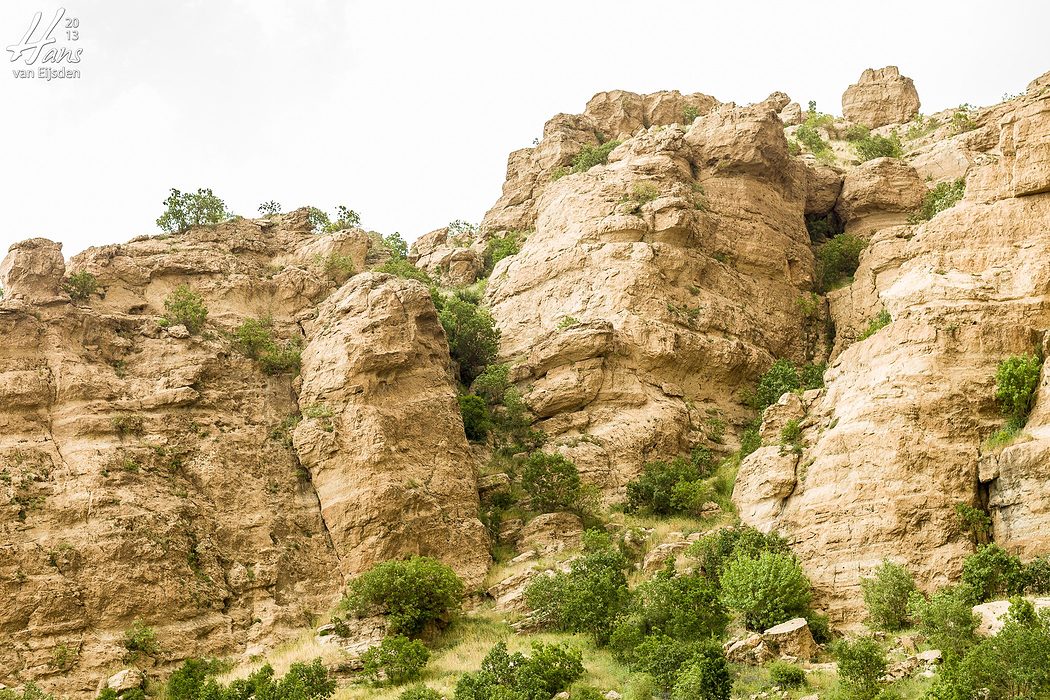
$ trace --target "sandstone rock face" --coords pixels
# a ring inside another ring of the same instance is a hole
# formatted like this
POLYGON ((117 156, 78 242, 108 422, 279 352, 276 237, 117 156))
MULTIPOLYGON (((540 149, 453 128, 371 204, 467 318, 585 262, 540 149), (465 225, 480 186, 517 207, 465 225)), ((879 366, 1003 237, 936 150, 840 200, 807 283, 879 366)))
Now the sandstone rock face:
MULTIPOLYGON (((1039 191, 1016 197, 1018 182, 1039 180, 1037 161, 1019 159, 1011 146, 1015 134, 1038 128, 1046 95, 1015 99, 997 121, 999 135, 978 158, 967 174, 966 198, 923 225, 887 227, 873 234, 852 285, 831 295, 831 313, 839 335, 825 380, 827 389, 804 408, 802 453, 795 465, 795 482, 792 486, 789 467, 777 465, 765 447, 743 461, 734 495, 744 521, 787 535, 824 600, 840 620, 859 613, 859 581, 887 557, 904 562, 927 589, 954 581, 972 544, 960 531, 952 509, 957 502, 987 504, 993 517, 995 541, 1027 557, 1050 550, 1047 511, 1044 430, 1049 412, 1043 384, 1027 432, 1031 436, 995 456, 985 455, 984 439, 1003 424, 994 401, 994 371, 1003 356, 1039 351, 1050 322, 1050 280, 1044 261, 1050 253, 1050 197, 1039 191), (883 308, 893 322, 864 341, 856 341, 860 329, 883 308)), ((847 175, 840 204, 849 196, 851 175, 847 175)))
POLYGON ((359 573, 373 564, 408 552, 450 560, 469 584, 480 582, 489 564, 486 533, 478 518, 477 473, 463 431, 445 336, 425 285, 374 272, 357 276, 321 304, 303 358, 303 382, 299 399, 305 418, 294 431, 295 446, 302 464, 310 471, 321 506, 321 512, 345 574, 359 573))
POLYGON ((15 246, 3 265, 7 293, 0 303, 0 588, 0 679, 9 684, 34 679, 49 691, 88 696, 121 659, 123 634, 136 618, 157 629, 161 668, 187 657, 222 656, 277 643, 332 606, 349 575, 379 558, 424 551, 443 558, 474 582, 488 559, 476 514, 474 469, 459 422, 443 333, 423 287, 362 273, 318 315, 318 306, 337 286, 317 257, 334 252, 364 264, 363 232, 313 235, 301 211, 262 222, 244 220, 85 251, 72 260, 71 269, 96 275, 100 294, 76 305, 56 293, 65 267, 57 245, 37 240, 15 246), (276 338, 305 340, 307 403, 298 399, 292 374, 268 375, 235 348, 226 334, 247 317, 270 316, 276 338), (164 299, 180 283, 199 291, 209 310, 206 332, 191 335, 184 326, 160 327, 164 299), (331 401, 333 433, 316 434, 319 417, 306 418, 296 435, 297 454, 290 433, 301 413, 320 401, 331 401), (51 663, 60 646, 79 652, 72 667, 60 672, 51 663), (345 440, 356 451, 343 462, 325 451, 335 440, 345 440), (314 343, 334 357, 319 363, 314 343), (355 521, 354 503, 371 505, 355 521), (394 510, 397 525, 382 533, 394 510), (326 499, 320 503, 311 468, 326 499))
POLYGON ((471 284, 478 279, 484 265, 483 254, 484 247, 471 235, 450 235, 447 227, 423 235, 413 243, 409 261, 435 278, 450 286, 463 286, 471 284))
POLYGON ((779 356, 802 358, 807 352, 797 300, 812 281, 813 261, 802 219, 808 187, 807 167, 787 154, 782 125, 772 108, 720 106, 688 126, 652 127, 612 151, 608 164, 549 183, 536 203, 536 228, 518 254, 498 262, 489 281, 486 297, 502 333, 501 354, 512 361, 514 376, 543 429, 591 482, 614 491, 635 475, 645 460, 676 455, 704 439, 698 429, 714 414, 740 421, 744 413, 732 395, 747 386, 779 356))
POLYGON ((857 83, 849 86, 842 96, 842 107, 845 118, 852 122, 874 128, 892 124, 900 124, 908 121, 918 113, 920 105, 919 96, 911 79, 901 75, 897 66, 888 66, 880 69, 868 69, 863 72, 857 83))
POLYGON ((807 622, 804 618, 794 618, 764 631, 762 636, 766 644, 770 646, 773 651, 782 657, 788 657, 804 660, 812 660, 819 652, 819 648, 812 635, 807 622))
POLYGON ((928 189, 913 167, 900 160, 892 158, 878 158, 868 161, 846 174, 834 209, 843 222, 847 233, 867 238, 880 229, 906 223, 909 216, 920 207, 928 189))
POLYGON ((583 115, 558 114, 545 124, 542 138, 536 146, 513 152, 508 159, 507 175, 501 198, 486 214, 481 225, 482 230, 528 230, 535 226, 537 215, 536 204, 544 190, 548 187, 555 169, 568 167, 585 146, 596 146, 608 140, 624 140, 651 126, 683 125, 693 117, 707 114, 720 103, 712 97, 701 94, 683 95, 677 91, 661 92, 645 95, 618 90, 597 94, 589 101, 583 115))
POLYGON ((20 298, 30 301, 44 301, 58 296, 62 292, 61 287, 65 269, 65 262, 61 252, 61 245, 42 238, 34 238, 14 244, 0 266, 0 287, 5 291, 5 298, 20 298))
POLYGON ((531 550, 542 556, 552 554, 566 550, 579 548, 583 532, 583 524, 579 517, 571 513, 550 513, 535 517, 525 525, 520 534, 518 548, 523 551, 531 550))
MULTIPOLYGON (((998 600, 980 604, 973 607, 973 613, 978 617, 980 621, 976 631, 979 636, 987 637, 996 635, 1003 629, 1011 604, 1009 600, 998 600)), ((1050 607, 1050 598, 1028 598, 1037 612, 1050 607)))

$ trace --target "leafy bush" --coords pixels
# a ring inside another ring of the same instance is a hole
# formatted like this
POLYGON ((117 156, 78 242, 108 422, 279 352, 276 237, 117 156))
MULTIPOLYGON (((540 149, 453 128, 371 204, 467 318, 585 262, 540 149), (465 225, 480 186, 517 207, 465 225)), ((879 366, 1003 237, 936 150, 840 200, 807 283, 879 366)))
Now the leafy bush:
POLYGON ((879 681, 885 673, 887 664, 885 653, 879 644, 874 639, 865 637, 851 641, 843 640, 834 645, 832 652, 838 663, 839 682, 851 700, 872 700, 879 692, 879 681))
POLYGON ((974 119, 977 110, 971 105, 965 103, 958 106, 952 115, 949 122, 953 132, 957 134, 975 129, 978 125, 974 119))
POLYGON ((933 646, 940 649, 945 653, 960 657, 977 642, 975 633, 980 619, 971 611, 975 601, 974 592, 963 586, 953 588, 943 588, 935 592, 929 599, 918 593, 914 594, 909 602, 908 613, 917 623, 918 628, 927 638, 933 646))
POLYGON ((583 556, 572 561, 569 572, 534 578, 526 589, 525 595, 527 604, 545 625, 563 631, 590 634, 598 645, 604 645, 609 639, 616 620, 624 611, 629 601, 629 594, 625 572, 629 565, 622 553, 614 546, 606 533, 588 529, 583 536, 583 556))
POLYGON ((694 106, 688 105, 682 109, 683 125, 687 127, 691 125, 700 115, 699 109, 694 106))
POLYGON ((192 658, 187 660, 170 675, 165 685, 164 697, 168 700, 197 700, 206 678, 226 672, 231 665, 217 659, 196 659, 192 658))
POLYGON ((406 560, 379 563, 350 582, 343 604, 356 615, 364 616, 377 611, 387 616, 391 633, 409 635, 419 634, 429 623, 447 623, 460 608, 464 595, 464 585, 452 569, 443 563, 428 557, 414 556, 406 560))
POLYGON ((917 114, 911 121, 905 134, 906 139, 911 140, 916 140, 934 131, 941 123, 938 119, 927 117, 921 114, 917 114))
POLYGON ((159 653, 161 649, 154 628, 146 625, 140 620, 135 620, 132 625, 125 632, 122 644, 129 655, 140 653, 149 656, 153 656, 159 653))
POLYGON ((772 685, 785 689, 798 688, 806 685, 806 675, 804 670, 797 665, 777 660, 769 665, 770 681, 772 685))
POLYGON ((983 545, 989 543, 992 530, 992 522, 990 516, 985 512, 966 503, 961 502, 956 504, 955 511, 958 518, 961 530, 969 534, 976 545, 983 545))
POLYGON ((790 448, 790 451, 796 454, 801 454, 803 448, 802 431, 799 419, 793 419, 786 422, 781 430, 780 439, 783 453, 784 448, 790 448))
POLYGON ((218 223, 228 217, 223 200, 213 194, 211 189, 200 189, 195 193, 183 193, 173 187, 168 197, 163 203, 167 209, 156 222, 161 229, 170 233, 181 233, 192 227, 218 223))
POLYGON ((389 274, 405 279, 411 279, 419 281, 428 286, 434 282, 426 271, 417 267, 405 259, 391 257, 387 260, 373 269, 372 271, 389 274))
POLYGON ((328 671, 319 658, 310 663, 293 663, 286 674, 278 681, 274 681, 274 670, 268 663, 246 678, 232 681, 228 686, 222 686, 212 678, 206 679, 198 697, 202 700, 245 700, 251 698, 273 700, 326 700, 333 695, 337 683, 329 677, 328 671))
POLYGON ((815 156, 822 156, 832 152, 828 143, 823 140, 815 126, 804 123, 798 127, 794 135, 796 140, 815 156))
POLYGON ((958 180, 942 182, 938 184, 925 195, 921 208, 909 218, 909 223, 919 223, 930 220, 937 214, 952 207, 960 201, 965 193, 965 178, 958 178, 958 180))
POLYGON ((607 164, 609 154, 622 142, 616 140, 612 140, 596 146, 585 145, 579 153, 574 157, 572 167, 572 172, 579 173, 584 172, 595 166, 607 164))
POLYGON ((325 256, 317 256, 315 261, 322 270, 325 276, 338 285, 340 285, 355 274, 356 270, 351 256, 335 253, 331 253, 325 256))
POLYGON ((13 689, 8 688, 0 689, 0 700, 55 700, 53 695, 45 692, 32 682, 26 682, 21 693, 13 689))
POLYGON ((444 700, 443 696, 438 692, 421 683, 409 687, 400 693, 397 700, 444 700))
POLYGON ((281 205, 274 200, 270 200, 259 205, 258 210, 259 214, 264 217, 269 216, 281 214, 281 205))
POLYGON ((706 658, 715 658, 722 655, 721 649, 711 644, 680 640, 661 634, 655 634, 645 638, 636 650, 636 659, 633 667, 650 675, 658 688, 666 692, 674 688, 681 672, 695 660, 706 658))
POLYGON ((902 158, 903 154, 899 135, 895 131, 888 137, 875 134, 865 133, 857 138, 851 139, 853 148, 862 163, 879 157, 902 158))
POLYGON ((685 665, 681 668, 671 694, 671 700, 729 700, 732 684, 729 671, 729 665, 720 647, 716 644, 707 644, 685 665))
POLYGON ((398 635, 384 638, 380 645, 370 648, 361 658, 364 665, 363 673, 375 683, 383 681, 392 685, 400 685, 419 678, 430 657, 430 652, 422 642, 398 635))
POLYGON ((861 584, 865 603, 871 624, 878 628, 893 631, 901 629, 907 625, 907 603, 916 590, 914 579, 905 567, 885 559, 875 573, 874 577, 862 579, 861 584))
POLYGON ((312 231, 316 233, 324 232, 331 224, 329 217, 324 211, 316 207, 308 207, 307 219, 312 231))
POLYGON ((827 291, 844 282, 851 281, 854 274, 859 266, 859 257, 861 252, 867 244, 865 240, 846 233, 832 237, 816 250, 818 284, 821 290, 827 291))
POLYGON ((643 635, 661 633, 681 640, 700 640, 723 635, 729 617, 719 598, 717 587, 708 579, 700 575, 677 575, 672 562, 651 579, 639 585, 635 591, 631 605, 632 616, 643 635))
POLYGON ((805 613, 811 598, 810 584, 797 561, 791 556, 779 553, 763 552, 756 557, 740 556, 730 561, 723 572, 720 580, 722 601, 728 607, 743 613, 745 622, 749 629, 760 631, 805 613))
POLYGON ((704 536, 688 548, 687 554, 697 560, 699 570, 716 585, 720 583, 722 574, 730 561, 742 557, 754 558, 765 552, 784 554, 788 554, 789 550, 785 540, 775 533, 764 533, 750 526, 741 525, 734 527, 726 527, 704 536))
POLYGON ((995 397, 1002 411, 1008 418, 1023 425, 1033 404, 1038 383, 1041 365, 1041 359, 1033 355, 1009 356, 1001 361, 997 368, 995 375, 996 390, 995 397))
POLYGON ((799 367, 789 360, 785 359, 779 359, 760 378, 755 393, 748 398, 750 405, 761 413, 769 406, 777 402, 784 393, 813 389, 823 387, 823 379, 824 365, 807 365, 799 367))
POLYGON ((972 590, 977 602, 1004 597, 1005 595, 1023 592, 1024 585, 1021 562, 1017 557, 1009 553, 997 544, 991 543, 978 548, 976 552, 966 557, 963 564, 962 583, 972 590))
POLYGON ((1050 593, 1050 556, 1045 556, 1040 558, 1036 558, 1024 565, 1022 572, 1022 578, 1025 592, 1031 594, 1043 594, 1050 593))
POLYGON ((868 325, 858 338, 858 341, 863 341, 891 323, 892 319, 888 311, 883 308, 877 316, 869 321, 868 325))
POLYGON ((505 393, 510 386, 508 364, 490 364, 477 376, 471 386, 472 391, 486 400, 489 404, 494 405, 502 403, 505 397, 505 393))
POLYGON ((190 333, 197 333, 202 329, 208 314, 208 311, 201 296, 185 284, 177 287, 164 301, 164 306, 166 313, 165 319, 168 325, 184 325, 190 333))
POLYGON ((647 182, 637 182, 632 185, 630 195, 626 199, 639 205, 656 200, 660 195, 660 189, 655 184, 647 182))
POLYGON ((703 485, 699 480, 709 475, 712 467, 710 451, 705 450, 695 450, 690 459, 676 458, 668 462, 660 461, 648 462, 643 467, 642 473, 635 479, 628 483, 626 488, 627 498, 624 509, 628 512, 647 512, 662 516, 685 512, 695 505, 692 490, 696 488, 695 484, 703 485))
POLYGON ((830 620, 828 616, 811 610, 803 616, 806 620, 811 633, 815 641, 819 644, 825 644, 832 641, 832 631, 830 625, 830 620))
POLYGON ((63 283, 63 289, 70 297, 74 301, 82 301, 87 299, 98 290, 97 278, 92 274, 85 271, 71 273, 63 283))
POLYGON ((928 696, 933 700, 956 700, 970 698, 986 698, 990 700, 1006 700, 1050 697, 1050 616, 1045 612, 1037 616, 1031 603, 1023 598, 1014 598, 1006 616, 1003 628, 997 635, 982 640, 960 659, 947 658, 928 696))
POLYGON ((360 215, 355 211, 343 205, 339 205, 335 208, 337 213, 335 222, 331 224, 329 230, 333 231, 359 227, 361 222, 360 215))
POLYGON ((582 485, 576 465, 560 454, 549 454, 541 452, 533 452, 525 462, 521 479, 522 486, 530 498, 531 508, 541 512, 554 512, 564 510, 573 510, 578 509, 582 493, 582 485))
POLYGON ((465 435, 471 441, 484 441, 487 437, 492 425, 488 408, 484 399, 474 394, 468 394, 457 397, 463 422, 465 435))
POLYGON ((446 334, 452 358, 458 363, 460 380, 465 386, 469 386, 477 376, 481 374, 487 366, 495 361, 499 347, 500 333, 490 312, 467 298, 460 292, 447 297, 439 296, 438 301, 439 307, 439 317, 446 334))
POLYGON ((582 653, 563 645, 533 643, 531 656, 527 657, 519 652, 509 654, 505 643, 499 641, 488 653, 482 662, 480 671, 463 674, 457 682, 453 696, 454 700, 548 700, 565 689, 583 675, 582 653))
POLYGON ((497 263, 503 259, 518 254, 528 234, 524 231, 506 231, 499 235, 495 235, 488 241, 483 255, 484 265, 483 277, 488 277, 497 263))
POLYGON ((268 374, 278 374, 285 371, 298 371, 301 363, 301 346, 299 340, 295 339, 280 343, 274 339, 271 320, 267 318, 259 319, 248 318, 244 320, 234 331, 231 337, 232 342, 237 349, 248 358, 259 361, 261 369, 268 374))

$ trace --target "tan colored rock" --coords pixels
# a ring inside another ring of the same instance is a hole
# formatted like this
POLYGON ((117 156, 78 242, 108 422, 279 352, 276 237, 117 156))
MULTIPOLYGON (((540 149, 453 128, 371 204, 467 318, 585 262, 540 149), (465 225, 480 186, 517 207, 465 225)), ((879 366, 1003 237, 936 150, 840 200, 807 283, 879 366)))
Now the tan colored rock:
POLYGON ((739 663, 753 665, 760 665, 776 657, 765 643, 762 635, 758 633, 753 633, 745 637, 729 641, 722 646, 727 659, 732 663, 739 663))
POLYGON ((381 561, 409 554, 432 556, 450 563, 469 584, 480 582, 488 566, 487 537, 478 517, 477 470, 464 435, 445 336, 425 285, 381 273, 359 274, 322 304, 302 357, 303 381, 299 399, 305 419, 295 428, 294 443, 302 465, 310 471, 328 533, 338 553, 343 573, 356 574, 381 561))
POLYGON ((42 238, 35 238, 16 243, 11 246, 7 255, 0 264, 0 286, 4 291, 4 299, 20 298, 32 303, 52 300, 62 293, 62 282, 65 271, 65 262, 61 252, 61 244, 42 238))
POLYGON ((447 227, 427 233, 413 242, 408 259, 412 263, 446 285, 453 286, 466 286, 476 281, 484 266, 482 245, 469 232, 451 235, 447 227))
POLYGON ((134 668, 125 668, 108 678, 104 683, 104 687, 115 691, 118 695, 126 691, 143 687, 145 680, 145 674, 140 669, 134 668))
POLYGON ((610 164, 552 182, 536 203, 536 228, 517 255, 496 265, 486 295, 502 334, 501 355, 513 361, 512 379, 521 386, 540 427, 560 445, 558 451, 575 461, 588 481, 614 491, 635 475, 645 459, 674 456, 688 449, 692 436, 687 405, 719 410, 734 420, 744 412, 728 396, 752 382, 777 357, 803 354, 797 299, 812 280, 812 256, 802 220, 806 193, 804 166, 788 155, 781 123, 770 109, 722 106, 697 119, 686 132, 679 127, 653 128, 625 142, 610 154, 610 164), (655 189, 656 199, 639 205, 629 202, 633 188, 643 182, 655 189), (568 316, 580 322, 566 329, 558 325, 568 316), (761 309, 762 321, 749 316, 761 309))
POLYGON ((818 163, 812 163, 806 162, 806 197, 804 214, 825 214, 831 211, 838 200, 843 187, 843 174, 834 168, 818 163))
POLYGON ((895 65, 879 69, 868 69, 863 72, 858 82, 849 86, 842 96, 842 107, 845 118, 851 122, 875 128, 891 124, 901 124, 908 121, 918 113, 920 105, 918 94, 911 79, 900 75, 899 70, 895 65))
POLYGON ((794 618, 764 631, 761 637, 774 653, 782 657, 790 657, 795 659, 812 660, 819 652, 819 648, 812 635, 807 622, 804 618, 794 618))
POLYGON ((778 117, 785 126, 794 126, 804 122, 801 106, 796 102, 790 102, 779 112, 778 117))
POLYGON ((676 561, 688 548, 692 544, 684 539, 679 539, 662 543, 654 547, 648 552, 645 555, 642 562, 641 569, 644 573, 651 574, 660 571, 666 566, 668 560, 676 561))
MULTIPOLYGON (((980 619, 976 631, 979 636, 986 637, 996 636, 1002 629, 1012 603, 1008 600, 997 600, 980 604, 973 607, 973 613, 980 619)), ((1039 598, 1027 597, 1037 612, 1044 609, 1050 608, 1050 597, 1043 597, 1039 598)))
POLYGON ((583 531, 583 523, 576 514, 560 512, 544 514, 531 519, 521 531, 518 541, 518 549, 523 550, 535 550, 541 557, 567 550, 580 548, 583 531))
POLYGON ((909 217, 920 207, 928 190, 916 170, 902 160, 890 158, 878 158, 866 162, 846 174, 835 209, 836 213, 844 223, 846 232, 858 236, 869 238, 876 230, 906 223, 909 217))

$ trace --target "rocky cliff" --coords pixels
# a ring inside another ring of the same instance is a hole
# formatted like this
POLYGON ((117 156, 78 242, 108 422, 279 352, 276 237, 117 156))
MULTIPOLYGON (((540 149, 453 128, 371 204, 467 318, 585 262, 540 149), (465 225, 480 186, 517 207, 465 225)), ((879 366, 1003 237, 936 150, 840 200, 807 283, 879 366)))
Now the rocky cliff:
MULTIPOLYGON (((989 511, 995 541, 1027 558, 1050 551, 1050 400, 1043 382, 1024 433, 1011 445, 992 448, 986 440, 1003 422, 993 398, 995 366, 1006 355, 1045 352, 1050 305, 1050 73, 1032 82, 1025 94, 985 109, 962 107, 923 118, 915 84, 891 67, 867 72, 843 94, 843 119, 804 110, 781 92, 743 107, 700 94, 599 92, 580 115, 555 115, 536 146, 511 153, 503 193, 478 227, 453 225, 419 237, 408 259, 449 289, 485 280, 483 298, 501 332, 499 351, 538 431, 613 503, 648 460, 672 458, 702 446, 739 468, 733 498, 741 521, 785 535, 836 622, 856 620, 859 580, 887 557, 907 564, 926 588, 954 580, 973 543, 960 529, 954 507, 963 502, 989 511), (779 359, 826 368, 821 389, 785 394, 760 417, 749 399, 759 378, 779 359), (841 235, 864 244, 855 273, 836 288, 821 277, 820 250, 841 235), (919 216, 937 186, 966 191, 955 205, 919 216), (758 419, 762 444, 750 454, 737 453, 741 434, 758 419), (788 450, 780 432, 796 420, 802 437, 788 450), (857 156, 866 138, 888 149, 877 158, 857 156), (498 241, 517 242, 499 258, 492 253, 498 241)), ((313 234, 306 209, 288 215, 226 223, 89 250, 73 258, 68 271, 93 274, 99 290, 74 302, 63 286, 66 264, 57 245, 39 238, 14 245, 1 267, 0 488, 5 489, 0 565, 0 681, 48 677, 62 691, 87 691, 121 655, 120 635, 137 618, 157 627, 167 661, 206 654, 237 654, 276 642, 334 603, 348 577, 379 561, 417 552, 444 559, 474 587, 489 566, 487 534, 478 519, 478 462, 486 448, 468 445, 456 399, 460 388, 432 295, 417 281, 369 270, 383 256, 374 236, 357 229, 313 234), (279 342, 301 345, 301 370, 268 374, 238 347, 234 329, 247 318, 264 319, 279 342), (186 283, 201 293, 210 312, 203 332, 159 323, 168 294, 186 283), (75 674, 56 671, 53 650, 67 644, 80 650, 75 674)))

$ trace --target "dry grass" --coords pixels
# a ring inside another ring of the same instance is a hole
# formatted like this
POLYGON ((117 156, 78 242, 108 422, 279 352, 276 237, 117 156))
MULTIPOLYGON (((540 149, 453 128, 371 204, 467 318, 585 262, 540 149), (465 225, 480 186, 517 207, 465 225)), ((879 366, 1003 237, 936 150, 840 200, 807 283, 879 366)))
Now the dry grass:
POLYGON ((343 653, 335 646, 318 644, 315 631, 311 629, 305 632, 298 637, 269 651, 262 657, 256 657, 239 663, 226 673, 216 678, 221 683, 226 684, 233 680, 244 678, 268 662, 273 668, 277 677, 284 675, 292 664, 298 662, 308 663, 319 656, 324 662, 334 664, 343 660, 343 653))

